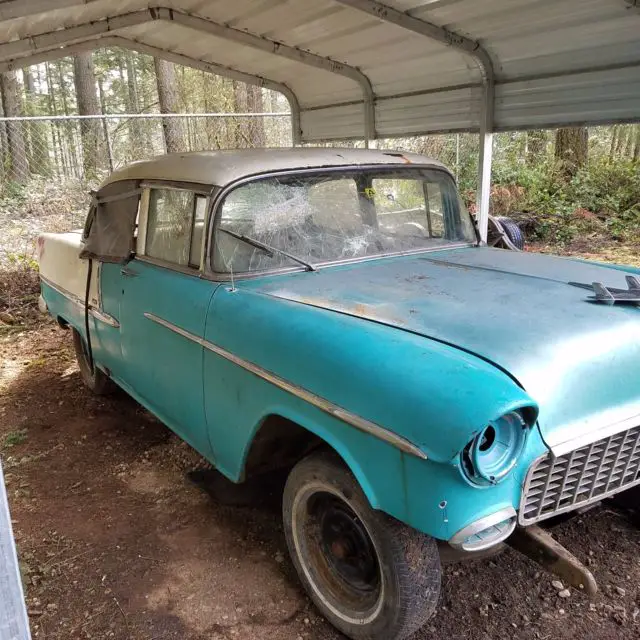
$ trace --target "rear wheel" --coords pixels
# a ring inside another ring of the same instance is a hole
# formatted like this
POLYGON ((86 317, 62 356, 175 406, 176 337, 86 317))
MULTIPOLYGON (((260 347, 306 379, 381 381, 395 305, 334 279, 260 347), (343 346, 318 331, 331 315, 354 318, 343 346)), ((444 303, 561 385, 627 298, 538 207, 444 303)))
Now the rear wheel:
POLYGON ((91 367, 86 342, 78 331, 72 328, 73 340, 75 353, 80 372, 81 377, 85 385, 96 395, 105 395, 114 391, 117 387, 110 378, 94 364, 93 368, 91 367))
POLYGON ((284 528, 289 551, 302 583, 313 601, 327 619, 348 637, 359 640, 398 640, 408 637, 422 626, 434 613, 439 595, 441 574, 438 549, 435 540, 371 508, 357 481, 336 455, 329 452, 320 452, 305 458, 291 472, 285 488, 283 503, 284 528))

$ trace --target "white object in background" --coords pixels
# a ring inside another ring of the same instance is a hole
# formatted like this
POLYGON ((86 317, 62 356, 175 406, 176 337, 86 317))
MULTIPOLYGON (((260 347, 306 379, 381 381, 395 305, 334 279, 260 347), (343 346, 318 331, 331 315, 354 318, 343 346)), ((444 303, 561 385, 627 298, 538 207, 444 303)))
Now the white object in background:
POLYGON ((2 466, 0 461, 0 640, 30 640, 31 638, 16 549, 12 529, 7 496, 2 470, 2 466))

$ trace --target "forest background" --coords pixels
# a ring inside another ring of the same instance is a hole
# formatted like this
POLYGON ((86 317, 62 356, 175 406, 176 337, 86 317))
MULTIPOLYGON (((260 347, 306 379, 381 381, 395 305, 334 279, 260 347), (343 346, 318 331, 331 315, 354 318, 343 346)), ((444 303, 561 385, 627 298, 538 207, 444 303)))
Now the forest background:
MULTIPOLYGON (((41 231, 60 231, 80 226, 86 213, 89 193, 111 170, 135 160, 167 152, 208 149, 289 146, 291 142, 288 102, 277 93, 129 51, 106 49, 0 74, 0 328, 14 329, 33 313, 38 286, 34 240, 41 231)), ((515 218, 524 230, 530 250, 547 251, 611 261, 640 264, 640 124, 620 124, 603 127, 511 132, 495 135, 491 213, 515 218)), ((378 147, 415 151, 437 158, 453 170, 469 208, 474 212, 477 181, 478 138, 476 134, 453 134, 379 140, 378 147)), ((357 140, 348 146, 363 146, 357 140)))

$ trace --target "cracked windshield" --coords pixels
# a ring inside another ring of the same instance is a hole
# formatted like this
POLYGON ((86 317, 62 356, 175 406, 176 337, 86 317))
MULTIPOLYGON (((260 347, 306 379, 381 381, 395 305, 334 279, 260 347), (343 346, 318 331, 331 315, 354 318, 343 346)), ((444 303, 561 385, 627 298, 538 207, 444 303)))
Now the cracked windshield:
POLYGON ((216 233, 214 265, 216 271, 239 273, 307 265, 309 269, 316 265, 380 255, 387 255, 477 241, 473 225, 450 176, 439 170, 407 170, 397 171, 368 171, 273 177, 259 180, 242 186, 229 193, 223 203, 216 233))

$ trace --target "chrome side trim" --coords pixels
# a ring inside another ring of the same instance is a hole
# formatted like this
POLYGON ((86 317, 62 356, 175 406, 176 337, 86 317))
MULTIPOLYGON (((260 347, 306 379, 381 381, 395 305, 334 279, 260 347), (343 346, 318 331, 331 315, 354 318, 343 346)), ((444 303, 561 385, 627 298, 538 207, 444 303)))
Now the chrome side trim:
POLYGON ((421 449, 404 438, 368 420, 346 410, 319 396, 282 378, 259 366, 241 358, 211 342, 197 336, 186 330, 151 313, 145 312, 144 317, 202 346, 206 349, 233 363, 260 378, 297 397, 302 399, 330 415, 352 426, 357 429, 387 442, 402 451, 422 459, 427 459, 426 455, 421 449))
MULTIPOLYGON (((119 321, 109 314, 103 312, 97 309, 90 306, 89 313, 96 319, 114 328, 119 328, 120 326, 119 321)), ((84 305, 81 306, 84 308, 84 305)))
MULTIPOLYGON (((67 298, 84 312, 85 306, 84 301, 79 298, 79 297, 41 275, 41 281, 61 295, 67 298)), ((89 313, 96 319, 114 328, 119 328, 120 326, 119 321, 109 314, 89 304, 89 313)))
POLYGON ((516 525, 516 510, 512 507, 506 507, 494 513, 479 519, 473 522, 460 530, 448 541, 451 546, 459 550, 467 551, 464 544, 466 539, 483 531, 497 525, 506 520, 512 519, 511 524, 507 527, 497 536, 488 540, 483 544, 474 546, 468 551, 479 551, 484 550, 502 542, 512 533, 516 525))

